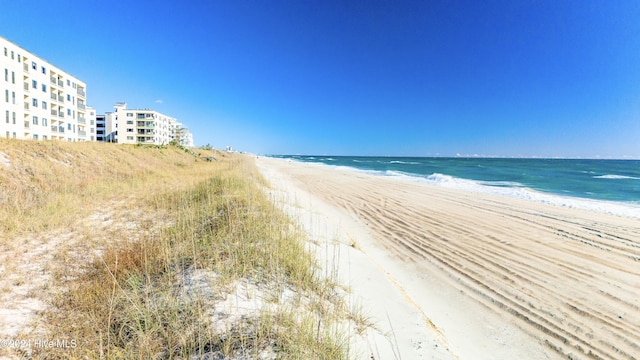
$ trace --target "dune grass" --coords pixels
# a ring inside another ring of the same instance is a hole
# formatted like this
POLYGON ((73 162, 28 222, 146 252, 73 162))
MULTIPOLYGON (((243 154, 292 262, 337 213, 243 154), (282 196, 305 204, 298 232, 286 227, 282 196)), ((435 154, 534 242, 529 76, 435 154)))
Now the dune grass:
POLYGON ((348 339, 340 324, 351 316, 333 279, 326 278, 305 246, 304 238, 288 218, 267 199, 262 189, 265 184, 255 168, 250 157, 198 150, 194 153, 178 147, 143 147, 88 143, 30 142, 0 139, 0 155, 9 160, 0 164, 0 189, 2 245, 9 249, 16 239, 45 234, 68 234, 64 243, 55 245, 45 267, 50 277, 44 296, 51 296, 47 310, 40 314, 36 326, 20 333, 23 338, 34 337, 68 341, 62 347, 32 348, 25 355, 44 358, 92 358, 197 359, 208 353, 229 356, 342 359, 348 356, 348 339), (232 320, 219 316, 218 306, 233 294, 234 285, 243 281, 263 300, 260 310, 232 320), (196 274, 206 274, 206 281, 195 279, 196 274), (213 156, 219 161, 206 161, 213 156))

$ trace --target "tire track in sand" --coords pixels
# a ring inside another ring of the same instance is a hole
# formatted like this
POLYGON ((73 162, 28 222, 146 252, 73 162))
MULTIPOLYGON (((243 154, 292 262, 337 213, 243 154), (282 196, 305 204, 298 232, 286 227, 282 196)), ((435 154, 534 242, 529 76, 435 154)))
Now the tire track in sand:
POLYGON ((462 294, 486 308, 506 318, 538 341, 545 344, 564 358, 619 359, 636 359, 640 357, 640 299, 640 221, 584 211, 440 188, 368 176, 337 172, 319 178, 300 172, 290 172, 311 193, 350 212, 368 225, 381 245, 401 259, 439 271, 451 280, 451 286, 463 290, 462 294))

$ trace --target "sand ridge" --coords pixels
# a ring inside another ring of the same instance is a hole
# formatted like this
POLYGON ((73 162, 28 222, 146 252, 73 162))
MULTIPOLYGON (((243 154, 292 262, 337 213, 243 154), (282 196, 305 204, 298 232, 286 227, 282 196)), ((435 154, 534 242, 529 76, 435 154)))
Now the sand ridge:
POLYGON ((275 159, 260 159, 263 163, 288 177, 296 186, 348 214, 371 230, 374 248, 364 249, 375 258, 383 259, 387 269, 444 335, 453 352, 462 358, 542 358, 637 359, 640 355, 640 226, 640 220, 522 200, 445 188, 314 164, 307 164, 275 159))

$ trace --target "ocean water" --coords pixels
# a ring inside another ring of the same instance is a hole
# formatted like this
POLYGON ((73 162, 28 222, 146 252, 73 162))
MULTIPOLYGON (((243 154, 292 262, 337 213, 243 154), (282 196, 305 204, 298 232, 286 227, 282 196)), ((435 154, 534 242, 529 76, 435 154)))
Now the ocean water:
POLYGON ((381 176, 389 176, 441 186, 495 194, 570 207, 580 208, 626 216, 640 218, 640 160, 552 159, 473 158, 405 157, 292 156, 273 156, 297 161, 319 163, 329 166, 347 167, 357 171, 362 171, 381 176))

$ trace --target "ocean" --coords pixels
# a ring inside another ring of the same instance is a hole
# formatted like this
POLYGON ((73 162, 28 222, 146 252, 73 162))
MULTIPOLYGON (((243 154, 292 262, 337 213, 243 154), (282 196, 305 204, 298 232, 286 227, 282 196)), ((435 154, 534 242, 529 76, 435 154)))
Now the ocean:
POLYGON ((362 157, 340 156, 293 156, 271 156, 305 162, 321 163, 329 166, 344 167, 380 176, 389 176, 441 186, 495 194, 499 195, 603 212, 624 216, 640 218, 640 160, 559 159, 472 158, 414 157, 362 157))

